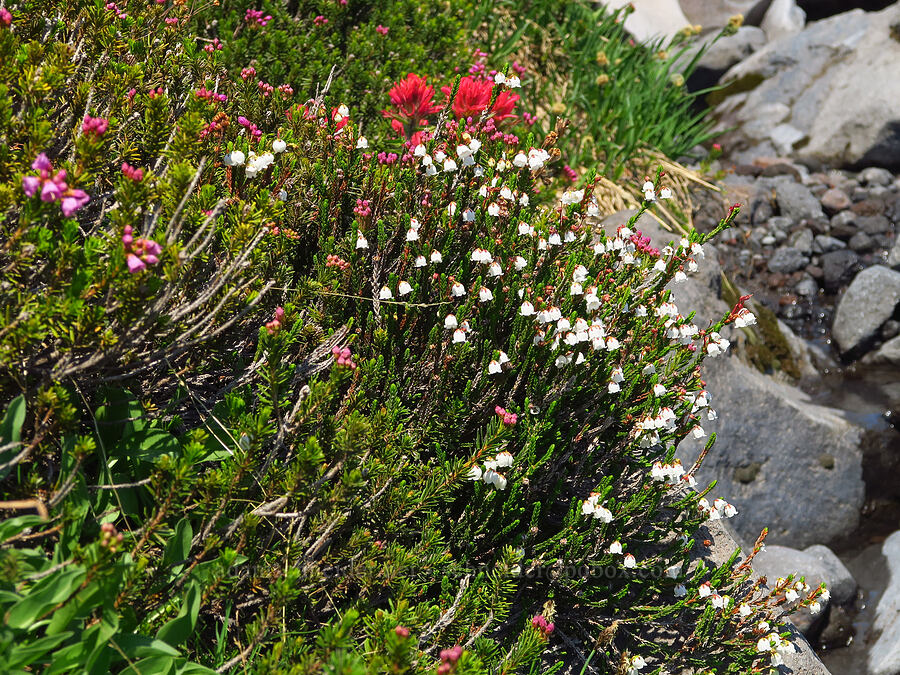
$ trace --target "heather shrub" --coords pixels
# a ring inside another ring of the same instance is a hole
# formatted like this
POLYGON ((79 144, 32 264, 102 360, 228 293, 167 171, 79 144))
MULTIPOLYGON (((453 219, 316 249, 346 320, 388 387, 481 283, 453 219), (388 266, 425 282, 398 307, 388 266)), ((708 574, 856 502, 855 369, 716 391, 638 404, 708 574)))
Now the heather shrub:
MULTIPOLYGON (((0 613, 0 659, 11 671, 169 673, 214 672, 673 672, 686 667, 715 672, 759 672, 781 659, 783 607, 816 604, 821 593, 789 578, 765 588, 733 561, 713 569, 692 555, 699 525, 735 513, 713 486, 696 492, 691 468, 674 461, 674 445, 713 413, 699 373, 704 358, 725 352, 724 326, 752 320, 741 304, 714 326, 698 326, 671 302, 666 287, 693 272, 709 235, 695 233, 656 251, 629 221, 610 234, 596 233, 595 174, 560 195, 546 182, 564 124, 542 138, 516 134, 516 81, 494 84, 448 77, 409 82, 403 99, 370 98, 383 135, 362 135, 354 97, 317 82, 319 95, 272 89, 219 68, 240 58, 188 32, 200 19, 184 5, 53 5, 47 21, 26 2, 0 18, 0 200, 1 266, 0 382, 5 410, 0 426, 0 613)), ((669 196, 665 175, 641 182, 645 210, 669 196)))

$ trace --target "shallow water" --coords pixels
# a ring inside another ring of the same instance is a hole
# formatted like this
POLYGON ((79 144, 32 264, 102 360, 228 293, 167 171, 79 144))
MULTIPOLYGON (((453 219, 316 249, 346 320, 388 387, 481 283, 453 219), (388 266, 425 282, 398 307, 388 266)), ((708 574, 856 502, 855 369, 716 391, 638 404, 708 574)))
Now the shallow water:
POLYGON ((865 429, 863 444, 863 475, 866 486, 866 500, 858 528, 831 546, 860 585, 855 606, 850 612, 852 629, 846 636, 846 646, 825 649, 820 643, 816 651, 833 675, 863 675, 866 671, 866 663, 875 609, 889 581, 889 576, 885 559, 881 554, 881 544, 886 537, 900 528, 900 481, 897 477, 900 468, 900 385, 900 368, 855 366, 825 372, 821 379, 807 384, 804 388, 816 402, 843 410, 848 420, 865 429))

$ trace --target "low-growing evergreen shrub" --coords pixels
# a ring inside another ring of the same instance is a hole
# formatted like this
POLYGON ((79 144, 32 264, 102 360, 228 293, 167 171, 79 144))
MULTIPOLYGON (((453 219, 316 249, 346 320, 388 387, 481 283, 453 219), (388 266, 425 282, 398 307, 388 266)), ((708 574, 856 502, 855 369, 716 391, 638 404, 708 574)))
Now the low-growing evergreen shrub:
MULTIPOLYGON (((713 569, 692 556, 697 528, 707 519, 733 516, 734 506, 694 491, 692 473, 673 459, 675 444, 712 414, 699 369, 704 358, 726 350, 721 327, 750 320, 741 304, 714 326, 698 327, 669 301, 666 285, 693 271, 707 237, 696 233, 657 252, 629 221, 609 235, 595 233, 594 176, 558 197, 546 179, 562 126, 541 140, 511 133, 515 86, 447 78, 443 112, 429 110, 405 145, 382 116, 383 136, 362 136, 353 92, 322 83, 318 98, 221 74, 243 62, 221 36, 194 36, 187 5, 81 4, 23 4, 0 16, 0 308, 0 385, 6 406, 0 429, 0 610, 0 660, 9 671, 168 673, 233 672, 680 672, 758 672, 777 662, 786 644, 778 631, 784 602, 816 603, 821 593, 789 578, 766 589, 734 561, 713 569)), ((281 16, 224 8, 222 17, 242 16, 246 33, 281 16)), ((668 194, 664 175, 644 183, 645 209, 668 194)), ((368 114, 390 109, 389 87, 368 114)))

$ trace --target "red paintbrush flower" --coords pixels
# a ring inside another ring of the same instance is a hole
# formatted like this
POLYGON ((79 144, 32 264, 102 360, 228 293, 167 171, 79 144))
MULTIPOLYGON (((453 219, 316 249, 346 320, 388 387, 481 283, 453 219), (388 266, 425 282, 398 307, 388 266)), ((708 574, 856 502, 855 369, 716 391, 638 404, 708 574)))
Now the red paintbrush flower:
MULTIPOLYGON (((480 116, 490 103, 494 84, 488 80, 481 80, 466 76, 461 79, 457 95, 453 103, 453 111, 457 118, 461 119, 480 116)), ((496 121, 498 122, 516 117, 512 111, 520 97, 508 91, 503 91, 498 96, 491 110, 496 121)), ((451 86, 442 87, 442 92, 449 98, 452 92, 451 86)))
POLYGON ((394 108, 382 111, 383 116, 392 119, 392 127, 407 138, 421 126, 427 123, 428 116, 440 111, 442 107, 434 103, 434 88, 428 85, 425 79, 413 73, 409 73, 406 79, 395 83, 388 93, 394 108))

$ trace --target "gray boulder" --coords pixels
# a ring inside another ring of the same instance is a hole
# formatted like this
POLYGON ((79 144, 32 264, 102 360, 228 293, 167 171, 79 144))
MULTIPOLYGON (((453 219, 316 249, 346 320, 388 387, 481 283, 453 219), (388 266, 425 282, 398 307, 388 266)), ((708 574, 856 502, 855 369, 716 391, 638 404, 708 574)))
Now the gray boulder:
POLYGON ((708 45, 707 49, 699 59, 688 83, 689 89, 696 90, 715 85, 723 74, 730 68, 748 57, 766 44, 766 35, 761 28, 750 26, 741 26, 734 35, 716 39, 718 34, 711 34, 701 38, 695 46, 685 52, 678 63, 686 66, 702 47, 708 45))
POLYGON ((772 0, 770 5, 761 23, 761 27, 765 32, 769 40, 778 40, 795 35, 803 30, 806 18, 805 12, 797 6, 795 0, 772 0))
POLYGON ((889 365, 900 366, 900 336, 896 336, 888 340, 877 350, 866 355, 862 360, 865 364, 882 365, 887 364, 889 365))
POLYGON ((839 301, 835 314, 832 330, 832 334, 842 354, 856 355, 866 350, 871 342, 876 339, 879 329, 893 314, 900 300, 900 272, 877 265, 862 271, 856 276, 839 301))
POLYGON ((882 553, 887 562, 890 574, 890 582, 876 608, 873 633, 878 636, 871 648, 868 657, 868 675, 897 675, 900 671, 900 532, 895 532, 884 541, 882 553))
MULTIPOLYGON (((697 478, 702 483, 718 480, 712 497, 725 497, 739 509, 739 515, 731 521, 740 535, 752 542, 764 527, 769 527, 768 542, 799 547, 828 542, 856 528, 864 497, 859 428, 851 424, 836 410, 813 404, 805 393, 794 387, 779 383, 732 357, 706 361, 704 372, 713 407, 721 413, 716 421, 702 423, 706 431, 717 433, 717 442, 699 470, 697 478)), ((703 444, 689 436, 679 447, 679 454, 685 463, 693 461, 703 444)))
MULTIPOLYGON (((765 142, 766 138, 748 130, 758 111, 774 102, 789 106, 790 116, 783 121, 803 133, 807 143, 795 146, 798 158, 831 166, 867 166, 900 167, 900 110, 895 103, 900 97, 900 78, 896 78, 896 65, 900 59, 900 43, 892 37, 892 26, 900 21, 900 2, 878 12, 868 13, 858 9, 809 24, 799 34, 770 43, 727 72, 722 81, 734 83, 733 91, 740 92, 722 102, 718 109, 723 131, 737 124, 737 132, 722 140, 737 152, 765 142)), ((768 13, 780 12, 785 1, 772 4, 768 13)))

